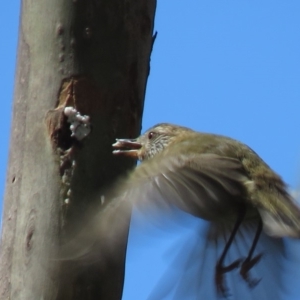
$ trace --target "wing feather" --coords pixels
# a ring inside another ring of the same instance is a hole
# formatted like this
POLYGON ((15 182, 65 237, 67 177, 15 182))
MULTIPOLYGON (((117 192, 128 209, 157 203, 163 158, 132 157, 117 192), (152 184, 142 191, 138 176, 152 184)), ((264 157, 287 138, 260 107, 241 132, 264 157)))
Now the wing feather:
POLYGON ((152 214, 155 210, 150 207, 156 206, 160 210, 171 212, 173 205, 196 216, 211 221, 220 221, 228 218, 230 224, 235 221, 237 204, 244 202, 245 191, 244 182, 249 180, 245 174, 239 161, 234 159, 211 154, 185 154, 179 156, 175 153, 163 152, 150 160, 144 162, 128 175, 116 183, 104 196, 108 204, 101 208, 92 209, 94 215, 89 216, 87 224, 78 235, 63 247, 61 256, 75 258, 86 254, 98 243, 109 252, 113 253, 114 243, 123 235, 128 233, 123 229, 128 227, 132 205, 143 206, 147 207, 152 214))

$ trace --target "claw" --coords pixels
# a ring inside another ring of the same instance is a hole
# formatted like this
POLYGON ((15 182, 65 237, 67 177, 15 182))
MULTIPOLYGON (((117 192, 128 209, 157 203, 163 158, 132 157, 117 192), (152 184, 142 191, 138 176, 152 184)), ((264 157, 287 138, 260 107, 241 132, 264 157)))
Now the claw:
POLYGON ((249 271, 259 262, 263 254, 259 254, 252 259, 248 259, 248 258, 243 262, 240 270, 240 274, 242 277, 248 284, 250 288, 254 288, 261 280, 262 279, 254 279, 249 275, 249 271))
POLYGON ((222 295, 222 296, 226 298, 229 296, 229 292, 224 282, 224 278, 223 274, 224 274, 233 270, 239 267, 241 264, 243 260, 244 259, 239 259, 227 266, 221 266, 223 265, 218 263, 216 267, 215 280, 216 285, 218 293, 222 295))

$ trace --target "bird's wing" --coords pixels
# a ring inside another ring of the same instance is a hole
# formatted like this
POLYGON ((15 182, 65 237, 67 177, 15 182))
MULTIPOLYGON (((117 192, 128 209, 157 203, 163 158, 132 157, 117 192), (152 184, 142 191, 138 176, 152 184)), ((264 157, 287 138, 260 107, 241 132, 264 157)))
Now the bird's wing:
POLYGON ((131 175, 125 187, 124 195, 130 195, 130 197, 125 197, 136 203, 148 205, 151 201, 160 201, 159 205, 168 204, 174 205, 179 208, 203 219, 215 221, 234 214, 234 219, 239 205, 244 204, 246 190, 245 185, 252 183, 245 173, 243 166, 238 160, 213 154, 200 154, 194 153, 188 154, 172 155, 172 152, 167 152, 141 164, 131 175))
MULTIPOLYGON (((91 251, 98 260, 106 259, 105 255, 116 256, 119 249, 115 249, 118 241, 123 235, 129 221, 132 206, 136 206, 143 210, 146 218, 151 216, 153 224, 164 230, 164 225, 154 216, 159 211, 158 215, 167 215, 174 216, 174 205, 196 216, 214 221, 227 215, 238 206, 243 199, 244 193, 244 184, 249 181, 241 165, 237 160, 210 154, 171 155, 158 155, 154 158, 144 162, 126 177, 118 182, 106 193, 105 197, 108 204, 95 214, 78 235, 62 248, 61 257, 67 259, 77 259, 83 256, 88 257, 91 251)), ((185 295, 191 295, 191 299, 218 299, 214 278, 215 267, 230 233, 230 227, 221 227, 217 235, 211 235, 211 226, 209 226, 201 238, 202 245, 200 250, 195 242, 196 249, 187 250, 188 241, 173 247, 174 264, 166 274, 162 274, 158 284, 154 286, 149 299, 183 299, 185 295), (191 284, 201 297, 192 298, 191 284), (170 291, 176 295, 172 298, 165 297, 170 291)), ((278 275, 278 264, 274 259, 282 250, 280 241, 276 242, 267 237, 266 244, 269 248, 264 248, 260 242, 254 254, 265 253, 262 260, 251 272, 252 277, 264 280, 255 290, 248 299, 269 299, 270 292, 266 291, 265 281, 280 283, 278 275), (268 253, 270 247, 275 251, 274 257, 268 253), (276 271, 265 274, 273 266, 276 271), (259 266, 263 268, 263 272, 258 271, 259 266), (255 297, 264 293, 264 297, 255 297), (269 259, 266 265, 264 259, 269 259)), ((247 228, 240 231, 226 258, 225 264, 229 264, 235 260, 247 256, 256 230, 250 227, 250 233, 247 228)), ((234 295, 243 295, 248 290, 248 286, 241 279, 237 272, 231 272, 225 279, 229 289, 234 295), (240 293, 239 284, 244 285, 240 293)), ((236 218, 229 218, 228 224, 234 224, 236 218)), ((145 247, 151 249, 151 242, 145 247)), ((179 231, 173 234, 181 235, 179 231)), ((140 230, 144 231, 141 225, 140 230)))
POLYGON ((203 219, 216 221, 229 219, 229 223, 235 223, 237 208, 242 203, 245 191, 244 183, 249 181, 239 161, 237 160, 212 154, 187 154, 177 155, 167 152, 163 152, 152 159, 144 162, 126 177, 113 186, 105 196, 108 203, 105 207, 94 215, 78 235, 63 247, 61 257, 69 258, 76 257, 86 254, 96 242, 109 253, 113 253, 115 243, 124 232, 128 225, 132 205, 147 207, 150 213, 154 213, 155 207, 166 212, 172 212, 172 206, 176 206, 181 209, 203 219))

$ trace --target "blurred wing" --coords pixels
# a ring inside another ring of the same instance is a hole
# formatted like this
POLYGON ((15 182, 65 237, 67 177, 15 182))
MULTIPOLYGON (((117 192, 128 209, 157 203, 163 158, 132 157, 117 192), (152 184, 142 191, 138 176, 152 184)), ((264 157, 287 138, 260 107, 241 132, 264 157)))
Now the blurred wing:
MULTIPOLYGON (((132 206, 140 206, 145 213, 145 218, 154 217, 155 225, 159 223, 155 216, 161 213, 164 220, 168 220, 165 212, 170 212, 170 217, 174 217, 174 206, 201 218, 214 221, 223 220, 229 227, 221 227, 221 231, 217 229, 217 234, 212 234, 211 225, 206 225, 205 231, 197 238, 182 235, 178 227, 170 229, 168 233, 178 237, 178 243, 170 245, 170 252, 166 254, 165 260, 170 263, 160 275, 149 296, 145 298, 138 296, 139 299, 218 299, 214 278, 215 267, 230 232, 230 225, 234 223, 230 212, 244 200, 244 184, 251 184, 238 160, 210 154, 173 155, 171 151, 156 156, 152 159, 144 162, 125 178, 117 183, 105 196, 108 204, 93 215, 91 219, 79 234, 62 248, 61 257, 66 259, 77 258, 89 254, 95 245, 100 246, 100 252, 95 252, 99 260, 103 259, 102 253, 113 256, 117 253, 116 245, 126 234, 132 206)), ((280 259, 283 250, 281 240, 276 240, 263 235, 259 241, 255 254, 264 253, 262 260, 250 271, 251 277, 263 279, 256 288, 250 289, 240 276, 236 270, 224 275, 229 290, 232 295, 229 299, 281 299, 281 273, 280 259)), ((226 258, 225 264, 247 255, 255 233, 255 228, 245 226, 239 233, 226 258)), ((151 243, 151 237, 144 235, 148 242, 146 248, 157 248, 157 242, 163 244, 168 235, 164 236, 163 240, 151 243)), ((142 274, 147 273, 147 269, 142 269, 135 278, 135 288, 139 285, 142 274)), ((158 268, 156 261, 147 258, 154 268, 158 268)), ((160 239, 160 235, 156 232, 154 237, 160 239)), ((179 224, 180 220, 176 219, 175 224, 179 224)))
POLYGON ((244 201, 245 189, 245 183, 251 182, 246 175, 243 167, 238 160, 211 154, 194 154, 172 155, 172 153, 167 152, 141 164, 131 175, 129 182, 129 194, 134 195, 131 199, 136 203, 149 205, 149 199, 161 202, 158 205, 172 204, 194 215, 207 220, 218 220, 226 216, 226 212, 230 215, 244 201))
POLYGON ((145 162, 140 165, 124 179, 118 182, 104 197, 108 203, 105 207, 95 214, 79 234, 62 248, 61 258, 76 258, 87 254, 96 243, 108 253, 113 253, 115 243, 122 236, 126 235, 132 205, 146 206, 150 213, 155 211, 150 208, 156 206, 166 212, 172 212, 171 206, 175 206, 194 215, 207 220, 216 220, 229 219, 230 223, 235 223, 237 206, 242 203, 244 194, 244 183, 248 181, 243 168, 238 160, 211 154, 187 154, 181 155, 164 152, 145 162))

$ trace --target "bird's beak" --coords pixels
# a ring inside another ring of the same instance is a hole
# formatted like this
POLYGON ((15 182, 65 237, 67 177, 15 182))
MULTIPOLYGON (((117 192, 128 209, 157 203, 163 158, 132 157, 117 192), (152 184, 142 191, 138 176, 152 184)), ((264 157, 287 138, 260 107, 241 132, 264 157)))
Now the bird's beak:
POLYGON ((116 142, 112 145, 116 150, 113 151, 113 154, 116 155, 122 155, 132 157, 138 159, 139 155, 139 149, 141 149, 142 145, 141 143, 137 142, 137 139, 116 139, 116 142))

